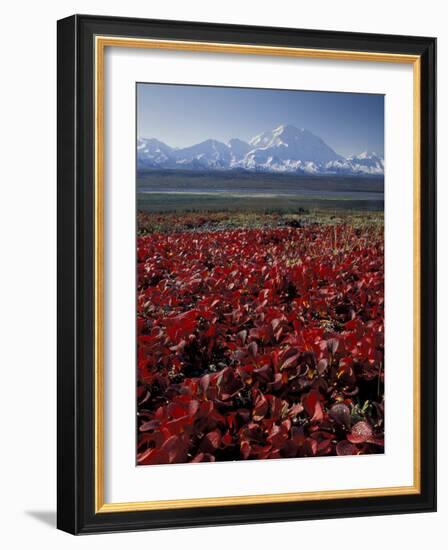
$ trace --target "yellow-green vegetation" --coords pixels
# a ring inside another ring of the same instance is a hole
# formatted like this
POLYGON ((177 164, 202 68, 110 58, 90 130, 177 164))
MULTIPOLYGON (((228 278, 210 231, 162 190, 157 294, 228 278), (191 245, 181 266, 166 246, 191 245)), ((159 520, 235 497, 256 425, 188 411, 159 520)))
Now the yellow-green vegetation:
POLYGON ((283 212, 226 211, 196 212, 175 212, 157 213, 139 212, 137 225, 139 235, 154 233, 160 233, 186 231, 216 231, 239 228, 288 227, 301 227, 315 224, 326 225, 346 224, 355 229, 367 226, 377 226, 382 231, 384 217, 383 212, 329 210, 331 209, 315 210, 301 209, 295 213, 283 212))

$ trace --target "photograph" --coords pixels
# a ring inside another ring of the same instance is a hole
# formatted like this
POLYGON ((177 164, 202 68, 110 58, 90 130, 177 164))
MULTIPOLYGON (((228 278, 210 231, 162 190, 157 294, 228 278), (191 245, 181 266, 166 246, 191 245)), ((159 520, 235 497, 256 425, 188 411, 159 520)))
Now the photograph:
POLYGON ((140 466, 210 462, 325 457, 381 454, 385 453, 384 272, 384 125, 384 94, 210 86, 136 82, 136 180, 122 185, 136 185, 136 464, 140 466))

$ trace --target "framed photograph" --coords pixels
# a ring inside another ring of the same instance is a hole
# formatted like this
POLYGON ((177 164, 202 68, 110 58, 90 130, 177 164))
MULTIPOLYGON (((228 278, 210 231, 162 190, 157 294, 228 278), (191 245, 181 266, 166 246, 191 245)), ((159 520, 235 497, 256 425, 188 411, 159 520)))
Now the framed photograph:
POLYGON ((58 527, 72 534, 435 511, 436 505, 436 376, 435 39, 76 15, 58 22, 58 527))

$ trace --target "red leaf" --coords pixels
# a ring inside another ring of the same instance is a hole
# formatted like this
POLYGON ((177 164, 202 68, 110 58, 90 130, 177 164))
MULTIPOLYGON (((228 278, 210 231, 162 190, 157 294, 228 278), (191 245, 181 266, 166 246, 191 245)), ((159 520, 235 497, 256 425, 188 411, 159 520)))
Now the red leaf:
POLYGON ((250 455, 251 449, 251 447, 248 441, 242 441, 240 447, 241 454, 243 458, 243 459, 247 459, 250 455))
POLYGON ((336 446, 336 452, 338 456, 350 455, 354 455, 357 454, 357 448, 353 444, 346 440, 344 440, 339 442, 336 446))
POLYGON ((358 421, 352 428, 351 433, 347 435, 347 439, 352 443, 356 444, 363 443, 371 439, 373 434, 371 426, 367 422, 363 421, 358 421))
POLYGON ((243 389, 244 385, 240 377, 236 375, 235 370, 227 366, 220 374, 218 378, 217 385, 220 391, 220 395, 222 400, 227 400, 232 397, 238 393, 243 389))
POLYGON ((291 356, 283 362, 283 363, 280 368, 280 371, 284 370, 294 365, 299 357, 300 357, 300 353, 298 353, 296 354, 291 356))
POLYGON ((254 357, 257 355, 258 351, 258 346, 257 342, 253 341, 249 344, 248 349, 248 350, 254 357))
POLYGON ((323 410, 320 401, 320 393, 316 390, 311 390, 303 399, 303 404, 308 415, 311 416, 311 422, 318 422, 322 421, 323 417, 323 410))
POLYGON ((220 445, 221 439, 221 433, 217 430, 216 430, 206 434, 205 439, 210 445, 213 449, 217 449, 220 445))
POLYGON ((324 373, 328 366, 328 362, 326 359, 322 359, 318 361, 316 368, 319 375, 321 375, 324 373))
POLYGON ((269 406, 268 402, 261 391, 257 391, 253 411, 253 420, 258 422, 262 420, 268 412, 269 406))
POLYGON ((215 462, 215 458, 212 454, 208 453, 204 453, 200 452, 191 460, 192 463, 209 462, 215 462))
POLYGON ((333 405, 329 411, 329 415, 337 424, 345 426, 348 430, 350 428, 351 422, 350 409, 346 404, 342 403, 338 403, 333 405))

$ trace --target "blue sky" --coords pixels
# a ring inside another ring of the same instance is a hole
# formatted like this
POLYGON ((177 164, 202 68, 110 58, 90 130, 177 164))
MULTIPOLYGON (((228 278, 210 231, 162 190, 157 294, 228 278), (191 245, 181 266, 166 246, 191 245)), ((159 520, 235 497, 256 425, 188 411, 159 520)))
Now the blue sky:
POLYGON ((338 153, 345 156, 368 150, 384 155, 384 95, 275 90, 138 83, 137 88, 137 137, 156 138, 171 146, 184 147, 211 138, 226 142, 231 138, 239 138, 247 141, 255 135, 283 124, 291 124, 300 128, 306 128, 320 137, 338 153))

